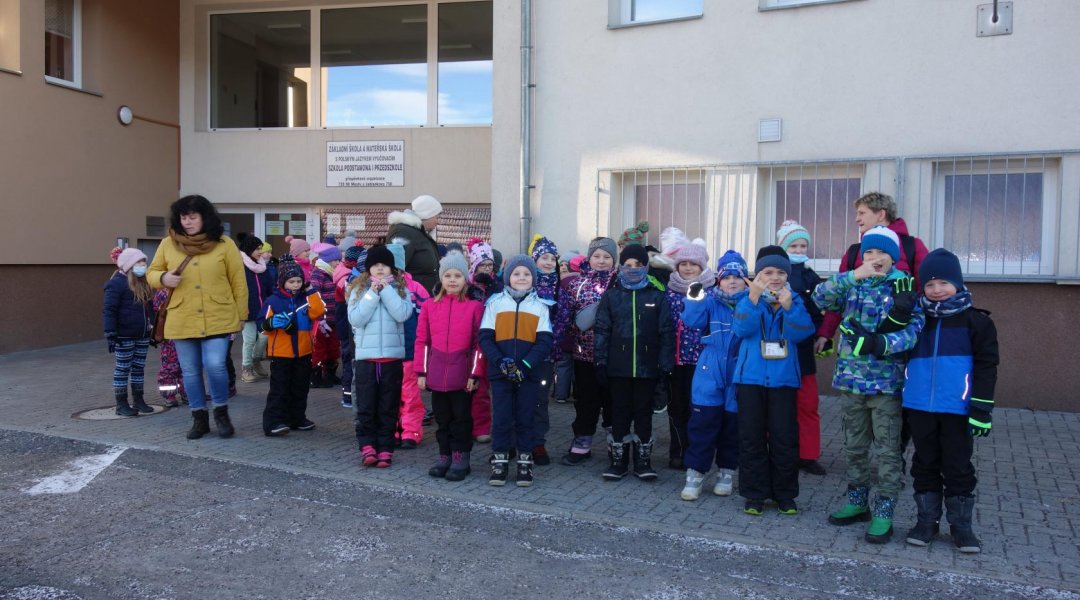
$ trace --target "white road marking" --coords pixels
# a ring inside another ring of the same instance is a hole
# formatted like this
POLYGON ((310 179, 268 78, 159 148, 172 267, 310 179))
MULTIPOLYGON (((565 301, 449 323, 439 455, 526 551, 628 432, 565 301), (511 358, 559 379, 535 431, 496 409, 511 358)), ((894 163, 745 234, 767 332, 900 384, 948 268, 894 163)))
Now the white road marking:
POLYGON ((34 486, 24 490, 26 494, 32 495, 49 494, 61 494, 76 493, 85 487, 105 469, 111 465, 127 448, 123 447, 110 447, 107 452, 103 454, 81 457, 70 462, 67 469, 57 474, 42 479, 34 486))

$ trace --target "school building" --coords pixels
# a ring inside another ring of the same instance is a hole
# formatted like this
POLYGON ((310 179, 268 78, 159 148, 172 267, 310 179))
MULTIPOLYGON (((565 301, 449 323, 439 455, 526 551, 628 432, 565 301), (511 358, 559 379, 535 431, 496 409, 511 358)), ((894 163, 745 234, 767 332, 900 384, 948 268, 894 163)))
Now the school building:
MULTIPOLYGON (((1080 40, 1069 29, 1080 17, 1080 5, 1072 0, 943 2, 931 0, 418 0, 366 2, 358 0, 0 0, 0 173, 8 249, 0 259, 0 274, 49 297, 31 306, 32 315, 8 316, 0 353, 101 337, 97 316, 108 251, 119 237, 152 251, 163 234, 165 209, 178 194, 201 193, 220 206, 233 232, 249 229, 282 249, 285 235, 319 236, 356 228, 366 240, 386 232, 385 214, 425 192, 438 197, 447 209, 437 235, 441 242, 488 234, 505 254, 522 247, 533 232, 548 235, 564 250, 585 248, 589 239, 649 220, 651 243, 668 224, 708 240, 713 258, 731 247, 751 257, 785 218, 797 219, 813 233, 812 265, 823 274, 836 270, 844 249, 857 238, 851 201, 873 189, 893 195, 912 234, 960 255, 977 305, 993 311, 1002 343, 998 398, 1002 405, 1077 411, 1080 371, 1072 366, 1068 325, 1080 297, 1080 74, 1068 60, 1080 54, 1080 40)), ((831 364, 820 365, 825 390, 831 364)))

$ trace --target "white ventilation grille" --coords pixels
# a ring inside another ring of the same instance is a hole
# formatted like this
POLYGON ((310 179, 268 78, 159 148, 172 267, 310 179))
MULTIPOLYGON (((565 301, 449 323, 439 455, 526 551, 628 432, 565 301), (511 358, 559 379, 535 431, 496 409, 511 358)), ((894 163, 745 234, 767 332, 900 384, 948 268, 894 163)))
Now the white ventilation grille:
POLYGON ((782 119, 778 118, 770 118, 759 120, 758 142, 777 142, 782 140, 782 119))

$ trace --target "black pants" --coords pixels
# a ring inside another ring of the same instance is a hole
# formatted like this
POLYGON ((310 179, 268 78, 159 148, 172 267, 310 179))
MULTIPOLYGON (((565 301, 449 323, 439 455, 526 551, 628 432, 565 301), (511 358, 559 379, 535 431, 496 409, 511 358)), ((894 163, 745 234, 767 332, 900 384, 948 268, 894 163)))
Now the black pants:
POLYGON ((438 426, 436 434, 440 455, 448 455, 454 452, 468 452, 472 450, 473 439, 472 434, 473 421, 471 411, 471 394, 463 390, 449 392, 431 391, 434 416, 438 426))
POLYGON ((634 378, 612 377, 609 381, 612 404, 612 436, 616 442, 628 441, 632 422, 634 433, 643 442, 649 442, 652 438, 652 401, 657 385, 657 378, 634 378))
POLYGON ((611 398, 608 388, 600 386, 596 379, 595 364, 574 359, 575 405, 576 416, 572 426, 575 436, 590 436, 595 434, 597 421, 602 415, 602 426, 607 427, 611 425, 611 398))
POLYGON ((688 424, 690 416, 691 393, 693 376, 697 365, 676 365, 669 382, 669 395, 668 410, 670 439, 669 448, 669 459, 681 458, 689 445, 688 436, 688 424))
POLYGON ((353 400, 355 432, 360 448, 370 445, 374 446, 377 452, 392 452, 394 447, 396 426, 399 419, 403 376, 403 363, 399 360, 388 362, 376 362, 358 359, 354 364, 354 386, 355 392, 353 400))
POLYGON ((737 388, 738 414, 740 493, 745 499, 764 500, 771 498, 778 501, 794 500, 799 494, 798 471, 799 447, 796 396, 797 388, 787 387, 768 388, 763 386, 738 384, 737 388))
POLYGON ((271 357, 269 389, 263 414, 263 425, 264 433, 269 433, 274 426, 282 424, 294 427, 301 425, 305 420, 311 369, 310 354, 296 358, 287 358, 271 357))
POLYGON ((973 439, 969 432, 968 419, 966 415, 926 412, 907 408, 905 415, 915 450, 912 462, 911 473, 915 492, 943 492, 946 497, 972 495, 977 483, 975 469, 971 462, 973 451, 973 439))

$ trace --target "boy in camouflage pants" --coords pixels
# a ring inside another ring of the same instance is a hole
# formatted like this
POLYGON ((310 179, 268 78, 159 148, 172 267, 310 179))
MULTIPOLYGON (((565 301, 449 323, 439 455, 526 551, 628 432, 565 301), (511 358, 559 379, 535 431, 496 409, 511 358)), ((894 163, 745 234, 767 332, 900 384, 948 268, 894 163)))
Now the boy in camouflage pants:
POLYGON ((898 393, 903 386, 905 355, 915 344, 924 322, 922 311, 915 302, 910 278, 893 267, 900 253, 898 236, 886 227, 878 225, 865 233, 862 242, 863 264, 853 271, 837 274, 817 287, 812 298, 820 309, 842 312, 841 336, 833 386, 841 392, 848 481, 847 504, 829 516, 830 523, 841 526, 871 520, 865 538, 872 543, 885 543, 891 538, 894 507, 901 487, 902 464, 900 443, 901 403, 898 393), (869 504, 870 470, 870 452, 872 444, 878 453, 878 496, 871 511, 869 504))

